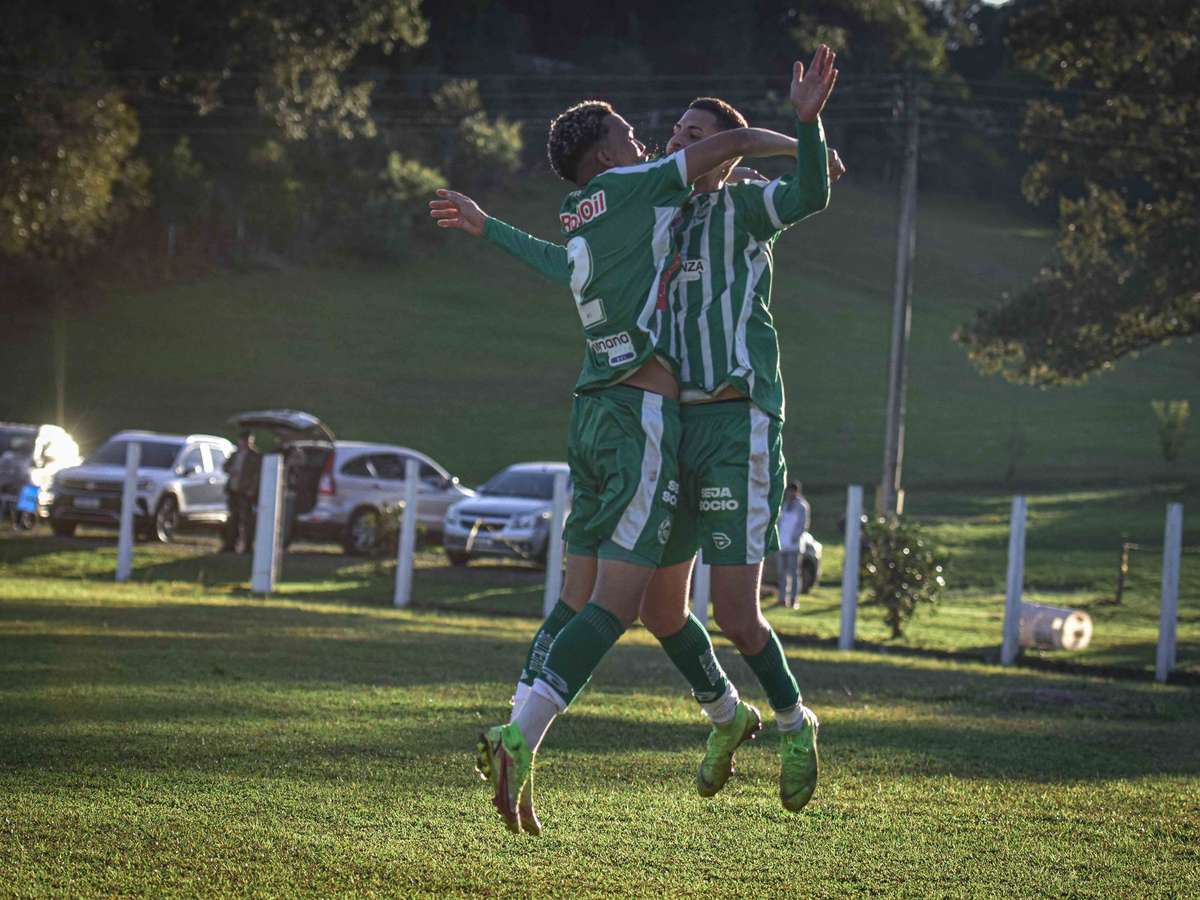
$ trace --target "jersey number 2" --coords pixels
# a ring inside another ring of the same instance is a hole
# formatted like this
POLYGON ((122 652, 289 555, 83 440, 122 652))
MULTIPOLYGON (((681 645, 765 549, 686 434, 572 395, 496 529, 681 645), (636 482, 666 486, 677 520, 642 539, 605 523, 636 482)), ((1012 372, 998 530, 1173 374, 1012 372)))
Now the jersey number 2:
POLYGON ((583 236, 576 236, 567 243, 566 248, 571 268, 571 287, 584 329, 603 323, 607 317, 602 298, 586 300, 585 293, 591 279, 593 269, 591 248, 583 236))

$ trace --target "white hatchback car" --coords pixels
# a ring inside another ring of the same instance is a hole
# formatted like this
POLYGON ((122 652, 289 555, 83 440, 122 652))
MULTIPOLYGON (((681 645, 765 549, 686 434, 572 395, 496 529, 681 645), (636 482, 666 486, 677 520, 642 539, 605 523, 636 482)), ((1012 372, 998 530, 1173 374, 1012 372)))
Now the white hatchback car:
POLYGON ((419 463, 418 524, 429 533, 441 534, 446 510, 457 502, 476 496, 474 491, 464 487, 438 463, 419 451, 393 445, 341 440, 334 442, 334 452, 327 456, 317 487, 316 506, 297 517, 295 535, 300 538, 337 540, 349 554, 365 555, 377 547, 385 510, 400 503, 405 493, 405 469, 407 459, 414 459, 419 463))

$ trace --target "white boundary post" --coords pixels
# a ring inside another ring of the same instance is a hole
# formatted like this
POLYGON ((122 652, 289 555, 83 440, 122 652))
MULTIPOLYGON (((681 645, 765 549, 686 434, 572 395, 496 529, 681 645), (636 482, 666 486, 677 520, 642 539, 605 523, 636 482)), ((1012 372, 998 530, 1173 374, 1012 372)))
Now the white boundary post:
POLYGON ((282 539, 280 527, 281 509, 283 497, 283 469, 282 458, 279 453, 267 453, 262 458, 261 474, 256 521, 251 580, 251 592, 266 595, 272 591, 278 577, 279 561, 282 539))
POLYGON ((693 614, 706 629, 708 625, 709 609, 711 597, 711 566, 703 562, 701 557, 698 553, 693 575, 694 581, 692 594, 693 608, 693 614))
POLYGON ((564 548, 562 536, 566 506, 567 484, 567 472, 559 472, 554 475, 551 517, 548 525, 546 574, 544 586, 543 615, 548 616, 560 598, 562 589, 564 548))
POLYGON ((1019 651, 1019 629, 1025 555, 1027 506, 1026 497, 1018 495, 1013 497, 1010 520, 1010 537, 1008 551, 1007 582, 1001 653, 1001 664, 1006 666, 1014 664, 1019 651))
POLYGON ((127 445, 119 525, 118 555, 115 580, 119 582, 128 581, 132 572, 132 560, 134 536, 133 531, 133 522, 136 497, 136 486, 141 454, 140 442, 130 441, 127 445))
POLYGON ((1163 564, 1161 591, 1159 632, 1156 657, 1156 682, 1166 682, 1170 671, 1176 665, 1176 635, 1182 535, 1183 506, 1179 503, 1168 503, 1164 535, 1163 564))
POLYGON ((863 489, 861 485, 848 485, 845 517, 844 554, 840 628, 838 646, 840 650, 852 650, 855 640, 857 602, 859 585, 861 537, 861 520, 863 504, 863 489))
POLYGON ((414 458, 407 458, 405 462, 405 474, 404 507, 398 551, 398 559, 394 598, 394 607, 399 608, 407 607, 411 602, 413 576, 416 529, 419 510, 419 462, 414 458))

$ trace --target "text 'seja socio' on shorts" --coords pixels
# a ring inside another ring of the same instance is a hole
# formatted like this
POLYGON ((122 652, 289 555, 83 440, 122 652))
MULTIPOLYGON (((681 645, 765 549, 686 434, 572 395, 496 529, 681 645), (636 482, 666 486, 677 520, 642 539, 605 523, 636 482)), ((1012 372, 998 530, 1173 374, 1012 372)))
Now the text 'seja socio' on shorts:
POLYGON ((778 549, 777 522, 787 477, 782 445, 782 422, 764 413, 748 399, 685 405, 681 408, 682 432, 679 455, 681 494, 670 541, 659 562, 662 568, 686 561, 701 549, 704 562, 711 565, 755 565, 778 549))

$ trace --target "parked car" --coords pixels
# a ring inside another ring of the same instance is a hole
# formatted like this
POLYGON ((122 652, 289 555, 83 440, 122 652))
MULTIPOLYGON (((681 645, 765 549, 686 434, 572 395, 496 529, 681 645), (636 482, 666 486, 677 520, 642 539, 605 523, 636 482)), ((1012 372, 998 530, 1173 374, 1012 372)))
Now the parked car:
POLYGON ((31 527, 37 519, 49 517, 49 493, 47 489, 53 476, 62 469, 78 465, 81 460, 77 443, 65 430, 55 425, 37 424, 0 423, 0 513, 12 516, 25 527, 31 527), (34 510, 18 513, 17 504, 22 491, 31 485, 36 491, 34 510))
POLYGON ((233 449, 228 439, 208 434, 173 435, 142 431, 123 431, 112 436, 78 466, 58 471, 50 485, 50 522, 55 535, 72 536, 80 523, 115 526, 119 523, 127 446, 135 441, 142 448, 136 488, 134 520, 138 535, 169 543, 179 527, 187 524, 221 525, 227 519, 224 464, 233 449))
MULTIPOLYGON (((511 465, 495 475, 477 489, 477 496, 455 504, 447 511, 443 528, 443 545, 451 565, 462 566, 477 557, 504 557, 532 560, 543 566, 546 561, 555 475, 568 472, 568 464, 559 462, 531 462, 511 465)), ((568 502, 571 494, 568 482, 568 502)))
POLYGON ((333 453, 326 457, 319 480, 315 505, 297 518, 296 535, 302 538, 337 540, 348 554, 362 555, 370 552, 378 543, 386 510, 395 508, 403 500, 407 459, 415 459, 419 463, 418 524, 431 534, 441 536, 447 508, 461 500, 475 496, 475 492, 463 486, 438 463, 424 454, 406 447, 366 442, 335 441, 333 453))

